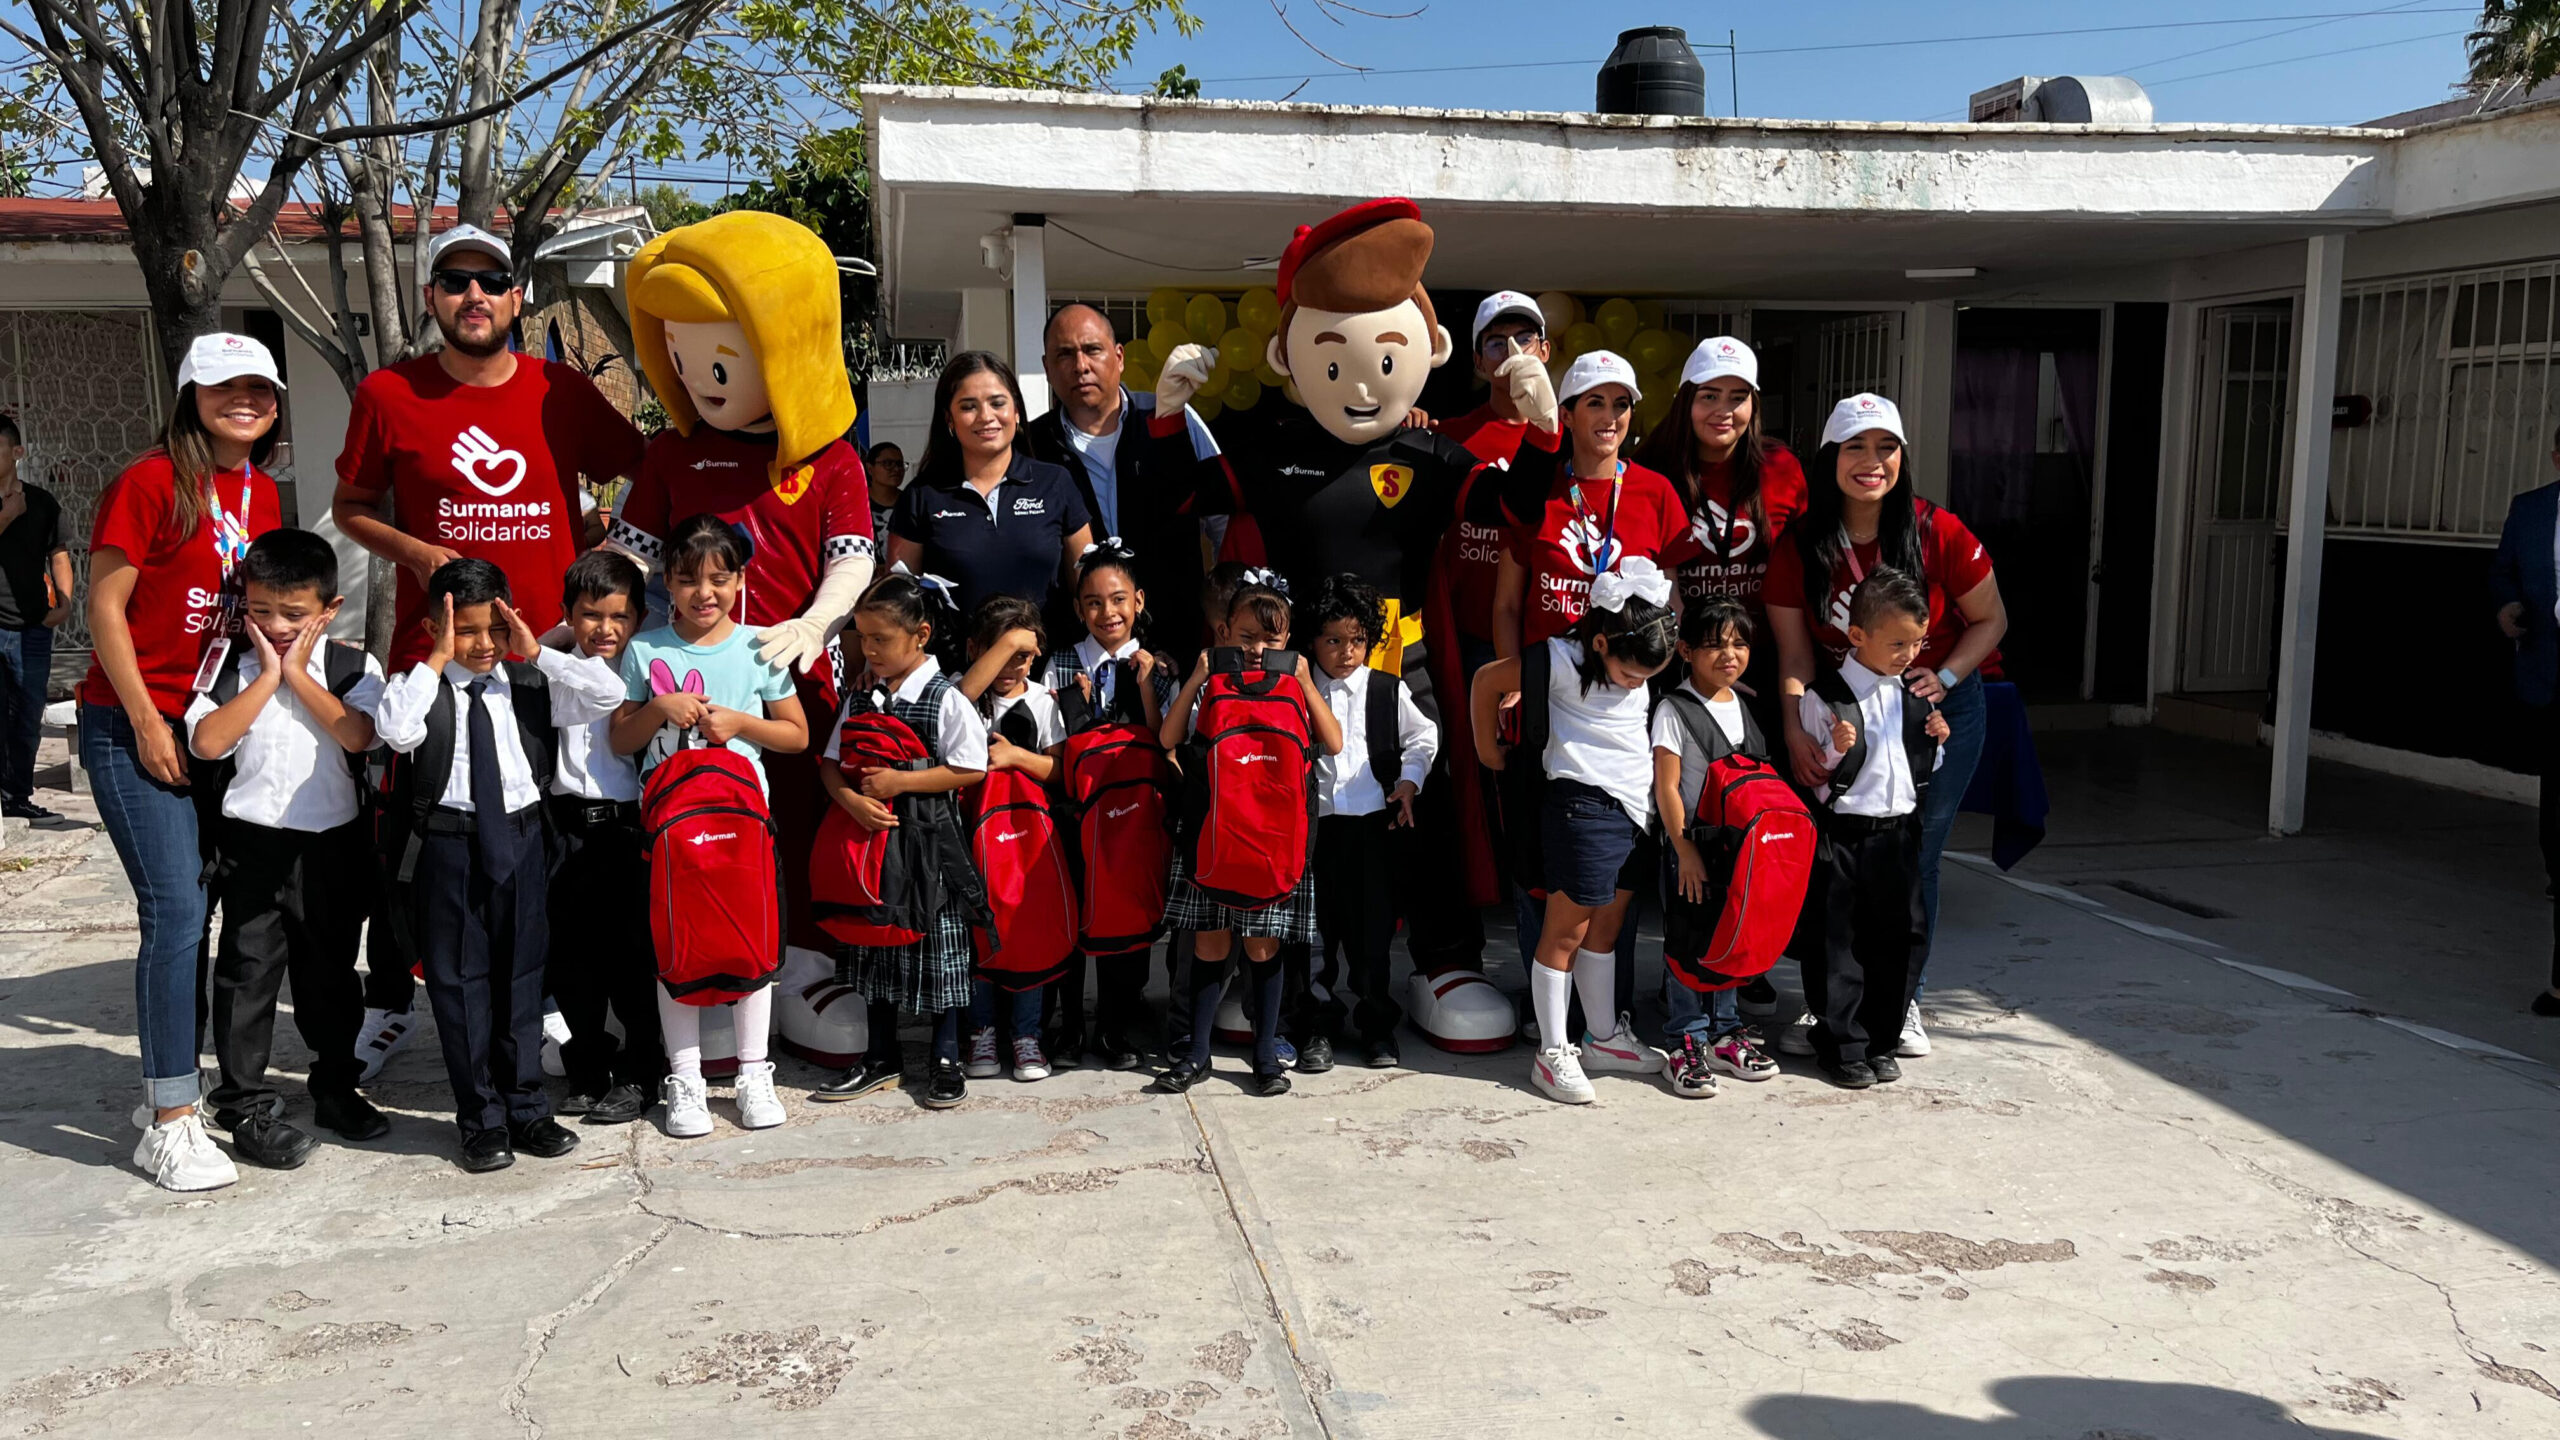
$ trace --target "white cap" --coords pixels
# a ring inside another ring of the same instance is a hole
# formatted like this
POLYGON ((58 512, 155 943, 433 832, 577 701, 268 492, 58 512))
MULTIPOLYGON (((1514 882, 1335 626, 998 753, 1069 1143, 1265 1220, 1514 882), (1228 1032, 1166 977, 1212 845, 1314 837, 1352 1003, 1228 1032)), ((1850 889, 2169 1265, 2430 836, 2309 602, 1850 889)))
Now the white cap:
POLYGON ((1544 315, 1534 298, 1516 291, 1504 290, 1493 293, 1481 302, 1475 311, 1470 342, 1471 346, 1480 344, 1483 333, 1492 324, 1507 315, 1519 315, 1543 329, 1545 325, 1544 315))
POLYGON ((1756 354, 1748 344, 1730 336, 1716 336, 1702 340, 1695 348, 1683 367, 1680 380, 1687 385, 1702 385, 1717 378, 1740 378, 1757 393, 1759 386, 1756 354))
POLYGON ((430 270, 439 266, 447 256, 460 252, 476 253, 489 257, 501 268, 511 268, 514 263, 511 248, 502 240, 481 228, 467 224, 458 224, 436 236, 430 243, 426 264, 430 270))
POLYGON ((1840 444, 1861 433, 1872 430, 1881 430, 1908 444, 1898 407, 1891 400, 1869 393, 1862 392, 1839 401, 1826 421, 1820 442, 1827 445, 1840 444))
POLYGON ((1640 402, 1643 397, 1632 365, 1616 353, 1605 350, 1594 350, 1577 357, 1567 369, 1557 390, 1559 403, 1568 403, 1582 394, 1604 384, 1617 384, 1627 389, 1631 400, 1640 402))
POLYGON ((257 339, 237 334, 216 332, 195 338, 179 368, 175 383, 180 390, 191 384, 220 384, 246 376, 261 376, 280 389, 284 389, 275 360, 267 347, 257 339))

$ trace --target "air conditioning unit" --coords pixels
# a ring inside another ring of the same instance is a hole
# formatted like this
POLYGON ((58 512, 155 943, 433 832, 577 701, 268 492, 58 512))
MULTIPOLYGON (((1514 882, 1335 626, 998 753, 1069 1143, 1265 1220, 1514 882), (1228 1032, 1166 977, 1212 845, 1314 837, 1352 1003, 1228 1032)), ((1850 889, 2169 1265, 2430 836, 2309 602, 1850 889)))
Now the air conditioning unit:
POLYGON ((1968 110, 1972 123, 2018 123, 2145 125, 2153 123, 2153 107, 2140 83, 2122 76, 2021 77, 1971 94, 1968 110))

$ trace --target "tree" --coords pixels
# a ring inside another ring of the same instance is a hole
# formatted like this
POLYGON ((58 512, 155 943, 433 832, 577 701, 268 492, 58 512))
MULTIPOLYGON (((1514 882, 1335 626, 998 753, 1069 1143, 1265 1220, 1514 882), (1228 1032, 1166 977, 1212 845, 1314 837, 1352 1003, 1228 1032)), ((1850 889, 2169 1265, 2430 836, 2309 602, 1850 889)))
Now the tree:
POLYGON ((2560 72, 2560 0, 2486 0, 2478 27, 2467 38, 2471 88, 2483 94, 2509 88, 2527 92, 2560 72))
POLYGON ((1180 99, 1197 99, 1201 97, 1201 80, 1188 76, 1186 66, 1177 64, 1160 73, 1152 93, 1162 97, 1180 99))

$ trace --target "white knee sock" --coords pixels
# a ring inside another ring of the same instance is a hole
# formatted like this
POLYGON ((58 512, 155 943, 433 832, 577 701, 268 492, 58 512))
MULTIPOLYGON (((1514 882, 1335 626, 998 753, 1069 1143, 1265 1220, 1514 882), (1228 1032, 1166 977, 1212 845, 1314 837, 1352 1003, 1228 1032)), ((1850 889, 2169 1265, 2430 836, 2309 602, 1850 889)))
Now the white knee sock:
POLYGON ((1615 1037, 1618 1016, 1615 992, 1615 956, 1611 953, 1582 949, 1576 951, 1572 982, 1581 999, 1588 1032, 1592 1038, 1604 1040, 1615 1037))
POLYGON ((1533 1007, 1540 1029, 1540 1044, 1550 1048, 1571 1043, 1571 1038, 1565 1033, 1573 982, 1572 974, 1534 962, 1530 967, 1533 1007))
POLYGON ((735 1001, 731 1006, 738 1058, 742 1066, 761 1063, 768 1058, 768 1043, 773 1014, 773 986, 765 986, 735 1001))
POLYGON ((671 996, 662 985, 655 994, 665 1051, 671 1073, 699 1081, 701 1076, 700 1008, 682 1003, 671 996))

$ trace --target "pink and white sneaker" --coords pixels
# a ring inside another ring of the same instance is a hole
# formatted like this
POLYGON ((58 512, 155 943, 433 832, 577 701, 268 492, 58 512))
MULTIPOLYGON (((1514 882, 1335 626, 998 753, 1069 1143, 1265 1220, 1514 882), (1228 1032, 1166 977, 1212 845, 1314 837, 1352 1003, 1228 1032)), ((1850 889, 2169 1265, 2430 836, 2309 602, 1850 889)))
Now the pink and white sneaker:
POLYGON ((1631 1015, 1621 1011, 1614 1032, 1607 1038, 1586 1037, 1579 1047, 1583 1068, 1589 1071, 1640 1074, 1660 1074, 1666 1069, 1666 1057, 1663 1051, 1643 1043, 1636 1036, 1631 1015))
POLYGON ((1747 1035, 1736 1033, 1715 1041, 1712 1047, 1712 1064, 1716 1070, 1746 1081, 1765 1081, 1780 1072, 1777 1064, 1753 1045, 1747 1035))

